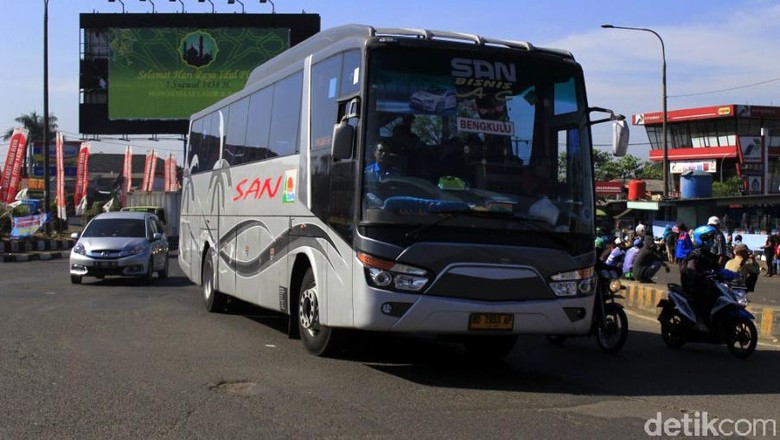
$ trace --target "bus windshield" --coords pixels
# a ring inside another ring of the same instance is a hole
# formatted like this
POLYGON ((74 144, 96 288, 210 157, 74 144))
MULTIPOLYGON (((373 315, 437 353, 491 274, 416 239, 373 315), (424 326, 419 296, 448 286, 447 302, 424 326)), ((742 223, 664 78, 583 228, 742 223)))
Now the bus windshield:
POLYGON ((367 111, 363 154, 362 219, 363 224, 407 225, 414 231, 429 228, 474 228, 524 232, 544 230, 559 233, 593 234, 593 196, 590 137, 581 68, 575 63, 553 57, 529 56, 498 50, 487 52, 425 50, 406 47, 381 47, 369 52, 367 111))

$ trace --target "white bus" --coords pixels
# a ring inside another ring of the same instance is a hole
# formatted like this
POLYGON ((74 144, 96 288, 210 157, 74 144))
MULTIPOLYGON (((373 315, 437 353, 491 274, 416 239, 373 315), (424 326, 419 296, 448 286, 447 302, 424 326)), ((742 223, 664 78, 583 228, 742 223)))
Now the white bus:
POLYGON ((587 107, 582 68, 568 52, 535 47, 528 43, 460 33, 350 25, 323 31, 254 69, 244 89, 192 116, 183 182, 179 262, 189 279, 201 286, 208 311, 222 311, 229 296, 289 315, 291 337, 300 337, 308 351, 319 356, 330 353, 343 342, 345 329, 439 335, 462 339, 469 354, 503 356, 511 350, 519 334, 576 335, 589 331, 594 299, 594 195, 591 142, 591 111, 609 112, 615 123, 615 154, 625 152, 628 128, 608 110, 587 107))

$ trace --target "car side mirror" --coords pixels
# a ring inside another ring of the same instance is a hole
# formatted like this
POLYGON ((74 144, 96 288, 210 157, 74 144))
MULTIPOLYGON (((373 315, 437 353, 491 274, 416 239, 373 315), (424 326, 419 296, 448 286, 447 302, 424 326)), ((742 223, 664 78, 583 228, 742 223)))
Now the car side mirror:
POLYGON ((80 233, 78 232, 72 232, 70 236, 71 239, 78 240, 80 233))
POLYGON ((153 241, 161 240, 163 236, 162 233, 157 232, 155 233, 154 233, 152 237, 153 241))

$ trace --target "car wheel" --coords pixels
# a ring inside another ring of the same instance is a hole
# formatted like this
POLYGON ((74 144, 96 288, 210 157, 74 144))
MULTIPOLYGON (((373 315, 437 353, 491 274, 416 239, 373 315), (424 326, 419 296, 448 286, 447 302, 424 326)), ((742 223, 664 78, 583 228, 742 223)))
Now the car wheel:
POLYGON ((70 277, 72 285, 73 284, 81 284, 82 280, 82 276, 75 275, 71 275, 70 277))
POLYGON ((165 279, 168 277, 169 271, 169 260, 166 254, 165 259, 165 261, 163 269, 158 272, 158 277, 161 279, 165 279))
POLYGON ((325 326, 320 323, 320 304, 317 286, 314 277, 313 272, 310 267, 305 274, 303 279, 298 297, 298 319, 299 333, 303 343, 308 352, 317 356, 327 356, 333 353, 337 348, 339 335, 338 330, 325 326))
POLYGON ((226 295, 216 290, 214 285, 215 271, 215 266, 214 261, 217 253, 211 247, 207 253, 202 266, 202 285, 204 301, 207 310, 212 313, 223 312, 226 306, 227 300, 226 295))

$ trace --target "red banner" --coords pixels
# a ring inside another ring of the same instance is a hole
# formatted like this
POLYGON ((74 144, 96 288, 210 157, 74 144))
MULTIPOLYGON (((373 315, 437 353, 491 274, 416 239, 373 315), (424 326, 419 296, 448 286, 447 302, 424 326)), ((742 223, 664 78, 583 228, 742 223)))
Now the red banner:
POLYGON ((56 137, 56 189, 57 217, 67 220, 65 193, 64 184, 64 175, 63 136, 61 132, 57 132, 56 137))
POLYGON ((145 164, 144 175, 142 183, 141 191, 152 191, 155 176, 156 168, 156 154, 153 149, 151 152, 147 154, 145 164))
POLYGON ((18 186, 20 181, 22 168, 25 155, 28 131, 23 128, 16 128, 13 133, 10 139, 7 156, 0 181, 0 201, 6 203, 10 203, 14 202, 18 186))
POLYGON ((169 154, 165 161, 165 175, 164 182, 165 180, 164 192, 174 192, 178 190, 177 186, 176 171, 176 163, 173 154, 169 154))
POLYGON ((123 174, 124 180, 121 193, 121 202, 122 206, 126 206, 127 199, 127 195, 131 189, 132 183, 132 147, 129 145, 127 145, 124 155, 123 174))
POLYGON ((88 175, 89 143, 82 143, 79 152, 77 162, 77 168, 76 185, 74 193, 74 206, 79 206, 82 199, 86 197, 89 176, 88 175))

